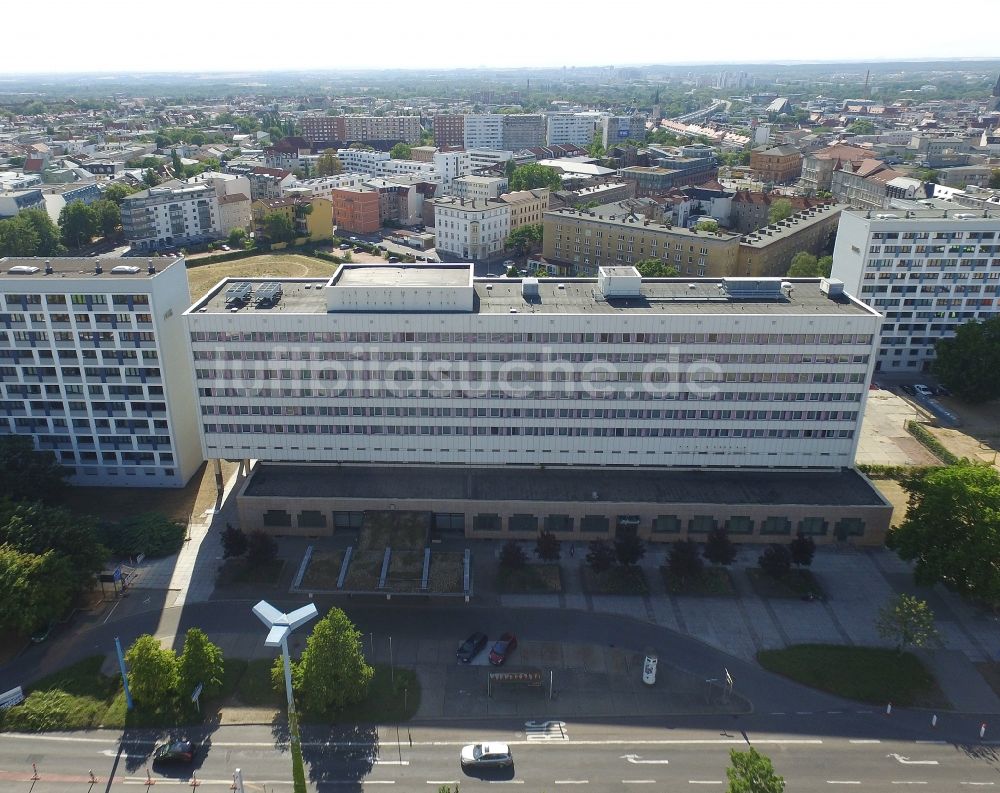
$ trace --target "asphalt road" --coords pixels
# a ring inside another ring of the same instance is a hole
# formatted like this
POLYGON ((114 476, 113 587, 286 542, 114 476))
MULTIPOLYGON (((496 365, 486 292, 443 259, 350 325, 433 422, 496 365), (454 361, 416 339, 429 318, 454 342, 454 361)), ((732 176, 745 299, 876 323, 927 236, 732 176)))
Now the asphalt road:
MULTIPOLYGON (((586 723, 541 726, 514 723, 400 727, 345 729, 333 732, 304 731, 303 750, 312 791, 377 790, 389 785, 393 791, 435 791, 442 785, 482 791, 494 784, 510 784, 531 792, 576 787, 602 791, 724 790, 730 750, 753 746, 771 758, 790 791, 820 791, 843 785, 874 792, 899 791, 901 786, 915 786, 938 793, 1000 787, 995 748, 831 735, 749 731, 721 721, 704 727, 676 728, 669 724, 617 725, 586 723), (513 771, 472 773, 461 770, 457 756, 463 743, 496 739, 510 744, 516 762, 513 771)), ((116 733, 100 732, 82 735, 0 736, 0 789, 14 793, 56 793, 121 789, 143 785, 155 736, 147 731, 122 737, 116 733), (32 782, 32 762, 37 766, 39 779, 32 782), (99 781, 90 787, 90 770, 99 781)), ((290 759, 284 734, 267 726, 221 727, 209 735, 205 750, 192 768, 149 771, 159 787, 188 786, 193 773, 205 789, 225 790, 231 783, 234 768, 241 768, 247 791, 290 790, 290 759)))

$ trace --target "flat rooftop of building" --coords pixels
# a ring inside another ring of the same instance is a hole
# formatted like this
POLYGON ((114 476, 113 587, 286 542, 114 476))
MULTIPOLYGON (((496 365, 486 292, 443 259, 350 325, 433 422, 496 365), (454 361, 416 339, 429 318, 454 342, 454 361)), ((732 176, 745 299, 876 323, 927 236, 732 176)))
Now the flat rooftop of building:
MULTIPOLYGON (((639 296, 602 298, 596 278, 567 279, 547 278, 538 279, 538 295, 527 300, 522 294, 522 279, 474 278, 471 283, 474 290, 473 313, 488 314, 738 314, 876 316, 874 310, 845 295, 832 299, 821 291, 819 279, 781 279, 793 286, 775 298, 733 299, 724 293, 721 279, 643 279, 639 296)), ((338 286, 383 288, 460 287, 468 284, 470 265, 370 265, 356 264, 343 266, 332 279, 312 278, 229 278, 217 285, 189 309, 189 313, 285 313, 324 314, 329 312, 325 289, 338 286), (283 289, 280 301, 272 306, 256 306, 252 300, 233 312, 225 297, 226 288, 235 283, 250 283, 254 290, 265 283, 279 283, 283 289)))
POLYGON ((42 278, 90 278, 106 280, 149 278, 177 263, 183 267, 184 260, 180 257, 129 258, 128 257, 7 257, 0 259, 0 282, 10 282, 18 280, 42 278), (149 266, 155 267, 155 273, 149 274, 149 266), (11 272, 12 268, 26 268, 22 270, 11 272), (53 271, 49 274, 45 271, 47 266, 53 271), (96 273, 99 265, 102 273, 96 273), (33 273, 29 268, 38 268, 33 273))
POLYGON ((417 499, 487 501, 592 502, 686 504, 883 506, 885 502, 869 482, 854 470, 818 471, 678 470, 674 469, 492 467, 304 465, 261 464, 256 468, 242 495, 248 497, 417 499))
POLYGON ((906 209, 894 209, 871 210, 845 209, 844 213, 873 220, 925 220, 944 219, 961 221, 988 220, 996 221, 1000 219, 1000 210, 957 206, 951 202, 945 202, 932 199, 924 199, 918 202, 905 202, 906 209), (937 205, 933 207, 923 205, 923 201, 933 201, 937 205))

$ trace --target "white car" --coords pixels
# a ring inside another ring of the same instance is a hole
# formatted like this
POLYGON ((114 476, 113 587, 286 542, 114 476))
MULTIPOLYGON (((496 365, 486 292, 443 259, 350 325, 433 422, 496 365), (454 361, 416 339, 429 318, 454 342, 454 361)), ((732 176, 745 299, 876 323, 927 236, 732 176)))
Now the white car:
POLYGON ((932 390, 928 386, 921 384, 915 384, 914 389, 918 396, 925 397, 929 397, 933 395, 932 390))
POLYGON ((513 766, 513 758, 508 745, 504 743, 490 742, 491 743, 473 744, 465 746, 461 751, 460 760, 463 768, 505 768, 513 766))

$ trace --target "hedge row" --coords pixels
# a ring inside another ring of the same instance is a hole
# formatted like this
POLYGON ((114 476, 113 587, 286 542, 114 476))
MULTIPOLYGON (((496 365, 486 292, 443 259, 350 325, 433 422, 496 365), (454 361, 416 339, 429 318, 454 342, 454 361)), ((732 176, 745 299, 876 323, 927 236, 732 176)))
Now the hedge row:
POLYGON ((913 420, 909 420, 906 424, 906 428, 909 433, 939 459, 947 465, 952 465, 958 463, 960 458, 951 452, 921 424, 913 420))
POLYGON ((858 464, 857 469, 872 479, 886 479, 899 481, 923 476, 937 466, 918 466, 871 464, 858 464))

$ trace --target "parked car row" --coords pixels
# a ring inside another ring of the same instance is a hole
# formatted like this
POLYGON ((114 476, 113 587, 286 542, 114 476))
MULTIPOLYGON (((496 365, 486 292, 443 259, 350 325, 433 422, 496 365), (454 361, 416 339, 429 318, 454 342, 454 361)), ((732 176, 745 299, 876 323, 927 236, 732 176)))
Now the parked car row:
MULTIPOLYGON (((503 665, 517 645, 517 638, 512 632, 504 632, 494 643, 490 650, 489 657, 489 662, 495 666, 503 665)), ((456 652, 457 660, 461 663, 469 663, 488 645, 488 638, 486 634, 481 632, 474 632, 458 648, 456 652)))

